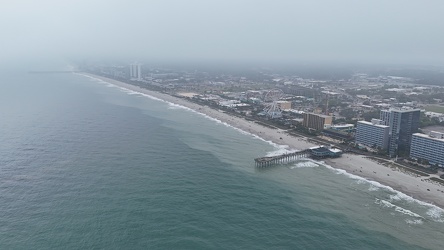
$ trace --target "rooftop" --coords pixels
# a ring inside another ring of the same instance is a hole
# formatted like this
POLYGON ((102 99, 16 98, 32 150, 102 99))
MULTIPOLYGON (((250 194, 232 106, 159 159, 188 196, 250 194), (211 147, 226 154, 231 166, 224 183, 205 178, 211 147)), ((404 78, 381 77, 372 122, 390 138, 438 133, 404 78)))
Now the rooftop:
POLYGON ((354 127, 354 124, 335 124, 337 125, 333 125, 330 127, 335 128, 343 128, 354 127))
POLYGON ((406 113, 416 111, 420 111, 420 109, 390 109, 390 111, 401 113, 406 113))
POLYGON ((369 125, 383 128, 387 128, 390 126, 384 125, 374 124, 370 122, 366 121, 358 121, 358 123, 369 125))
POLYGON ((331 116, 321 114, 311 113, 306 113, 309 114, 317 116, 324 118, 330 118, 331 116))
POLYGON ((430 135, 419 133, 414 133, 413 136, 416 136, 429 139, 437 141, 444 142, 444 139, 437 138, 435 137, 431 137, 430 135))

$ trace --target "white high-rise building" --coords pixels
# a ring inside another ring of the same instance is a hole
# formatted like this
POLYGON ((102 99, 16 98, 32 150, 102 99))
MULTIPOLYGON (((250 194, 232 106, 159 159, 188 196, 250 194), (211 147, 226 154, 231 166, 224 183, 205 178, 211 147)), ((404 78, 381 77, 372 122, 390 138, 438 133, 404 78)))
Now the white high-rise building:
POLYGON ((381 110, 380 115, 380 120, 384 121, 383 122, 383 125, 385 125, 389 126, 390 124, 390 119, 391 111, 389 110, 381 110))
POLYGON ((424 159, 428 160, 432 164, 437 164, 444 167, 444 133, 441 133, 432 131, 429 135, 418 133, 413 134, 411 143, 410 152, 410 157, 418 159, 424 159))
POLYGON ((372 119, 372 122, 362 121, 357 121, 356 136, 356 143, 365 145, 371 147, 375 146, 379 147, 383 149, 387 149, 389 144, 389 133, 390 127, 386 125, 380 125, 384 122, 382 120, 372 119))
POLYGON ((137 63, 134 63, 130 65, 130 79, 133 80, 141 81, 142 79, 141 64, 137 63))

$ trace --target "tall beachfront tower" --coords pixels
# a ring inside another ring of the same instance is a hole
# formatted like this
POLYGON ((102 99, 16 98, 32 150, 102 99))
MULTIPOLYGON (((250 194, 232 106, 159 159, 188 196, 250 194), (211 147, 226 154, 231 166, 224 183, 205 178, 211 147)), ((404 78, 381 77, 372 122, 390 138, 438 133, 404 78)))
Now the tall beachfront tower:
POLYGON ((134 63, 130 65, 130 79, 133 80, 141 81, 142 79, 141 64, 137 63, 134 63))
POLYGON ((390 110, 390 118, 389 120, 390 132, 389 153, 390 157, 403 156, 407 156, 410 152, 410 146, 412 139, 412 134, 416 133, 418 132, 420 117, 420 109, 413 109, 411 110, 390 110))

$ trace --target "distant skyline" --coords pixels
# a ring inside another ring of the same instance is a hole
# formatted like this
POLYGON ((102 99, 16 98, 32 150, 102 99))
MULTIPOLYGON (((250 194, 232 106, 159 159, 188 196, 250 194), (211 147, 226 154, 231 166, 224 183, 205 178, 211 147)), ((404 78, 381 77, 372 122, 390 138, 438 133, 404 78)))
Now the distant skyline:
POLYGON ((444 0, 394 0, 390 1, 376 0, 353 1, 349 0, 277 1, 244 0, 240 1, 229 0, 219 1, 189 0, 117 1, 95 0, 89 1, 20 0, 3 2, 0 11, 0 27, 3 37, 0 52, 4 64, 40 60, 71 58, 104 59, 140 61, 199 61, 291 63, 359 63, 444 65, 444 21, 442 15, 444 0))

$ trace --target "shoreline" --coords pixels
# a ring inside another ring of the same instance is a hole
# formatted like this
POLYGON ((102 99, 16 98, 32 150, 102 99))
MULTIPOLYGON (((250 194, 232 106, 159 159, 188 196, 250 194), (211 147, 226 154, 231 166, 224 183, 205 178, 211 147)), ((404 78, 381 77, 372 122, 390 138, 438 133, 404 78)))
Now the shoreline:
MULTIPOLYGON (((341 158, 324 159, 325 164, 330 166, 335 169, 340 169, 346 171, 346 173, 360 177, 372 182, 376 182, 408 196, 421 202, 437 206, 444 210, 444 185, 428 181, 428 177, 422 177, 403 172, 396 168, 392 168, 385 166, 362 155, 344 154, 341 158)), ((284 130, 267 127, 246 119, 231 115, 218 110, 189 101, 185 99, 150 90, 116 80, 110 78, 82 72, 77 74, 88 77, 98 79, 116 86, 122 88, 145 94, 166 102, 182 106, 224 123, 230 126, 253 135, 265 141, 270 142, 277 146, 288 147, 287 150, 300 150, 315 146, 316 144, 308 142, 306 137, 298 137, 287 134, 284 130)))

